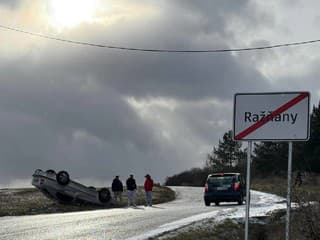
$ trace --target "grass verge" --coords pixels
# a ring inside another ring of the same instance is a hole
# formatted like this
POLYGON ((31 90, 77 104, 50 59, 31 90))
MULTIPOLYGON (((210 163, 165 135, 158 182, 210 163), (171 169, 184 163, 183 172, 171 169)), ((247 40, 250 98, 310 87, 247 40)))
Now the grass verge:
MULTIPOLYGON (((0 216, 14 216, 29 215, 49 213, 56 213, 91 210, 111 208, 122 207, 127 205, 127 197, 124 191, 122 201, 119 203, 112 203, 106 206, 101 206, 86 204, 77 204, 69 205, 61 204, 45 197, 38 189, 34 188, 25 188, 23 189, 0 189, 0 216)), ((175 193, 170 188, 162 186, 155 186, 153 190, 153 203, 156 204, 167 202, 175 199, 175 193)), ((137 204, 142 206, 145 202, 145 196, 143 188, 139 186, 137 193, 137 204)))
MULTIPOLYGON (((291 240, 320 240, 320 176, 311 174, 303 177, 303 183, 300 187, 296 186, 292 186, 292 201, 297 203, 300 207, 292 211, 290 224, 291 228, 291 240)), ((228 219, 222 222, 217 223, 212 219, 187 226, 176 231, 152 238, 152 240, 191 240, 195 239, 200 240, 244 240, 244 224, 243 219, 237 220, 228 219)), ((249 232, 249 239, 260 240, 285 240, 285 228, 286 210, 279 210, 262 219, 250 219, 249 232)), ((286 197, 287 191, 287 179, 284 177, 273 176, 271 177, 257 178, 253 179, 251 189, 275 194, 281 196, 286 197)))

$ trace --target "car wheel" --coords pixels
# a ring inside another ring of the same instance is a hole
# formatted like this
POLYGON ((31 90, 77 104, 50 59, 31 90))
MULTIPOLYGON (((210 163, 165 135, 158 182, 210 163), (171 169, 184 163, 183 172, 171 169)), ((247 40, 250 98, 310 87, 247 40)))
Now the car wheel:
POLYGON ((111 198, 111 196, 110 192, 107 188, 103 188, 99 190, 98 195, 99 193, 99 198, 100 202, 105 203, 109 202, 111 198))
POLYGON ((45 173, 52 174, 56 174, 56 172, 54 170, 50 169, 45 171, 47 172, 45 173))
POLYGON ((216 201, 215 204, 217 206, 219 206, 220 202, 216 201))
POLYGON ((68 172, 64 171, 61 171, 57 173, 56 178, 57 182, 61 185, 66 185, 70 182, 70 178, 68 172))
POLYGON ((35 174, 37 175, 38 174, 42 173, 42 170, 40 169, 36 169, 34 173, 35 174))
POLYGON ((206 200, 205 201, 205 206, 210 206, 211 202, 206 200))

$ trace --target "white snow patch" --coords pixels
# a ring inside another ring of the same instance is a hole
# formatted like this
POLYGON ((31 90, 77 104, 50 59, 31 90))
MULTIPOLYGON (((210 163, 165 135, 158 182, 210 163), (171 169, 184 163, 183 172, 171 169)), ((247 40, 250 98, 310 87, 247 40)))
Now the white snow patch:
MULTIPOLYGON (((143 240, 160 235, 161 234, 175 230, 180 228, 203 220, 210 219, 217 223, 226 219, 230 219, 245 218, 245 214, 246 206, 245 205, 235 208, 225 208, 218 211, 216 210, 196 215, 189 217, 176 221, 159 226, 158 228, 138 236, 127 238, 127 240, 143 240)), ((255 199, 251 199, 250 208, 250 217, 259 217, 266 216, 275 210, 280 209, 286 209, 286 199, 283 198, 276 195, 255 191, 251 190, 251 196, 254 195, 255 199)))

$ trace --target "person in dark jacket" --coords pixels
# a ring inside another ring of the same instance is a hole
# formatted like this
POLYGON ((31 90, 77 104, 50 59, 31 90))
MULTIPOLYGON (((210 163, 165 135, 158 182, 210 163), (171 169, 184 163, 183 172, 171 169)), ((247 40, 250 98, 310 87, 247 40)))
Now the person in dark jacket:
POLYGON ((148 173, 145 177, 146 179, 144 184, 144 188, 146 195, 146 206, 152 206, 152 193, 153 185, 153 181, 150 175, 148 173))
POLYGON ((136 191, 137 187, 136 182, 133 175, 131 174, 129 178, 127 179, 126 183, 128 198, 128 207, 132 205, 132 206, 136 206, 136 191))
POLYGON ((123 185, 120 179, 119 180, 119 176, 116 176, 113 181, 112 184, 112 193, 113 191, 115 201, 117 201, 117 198, 120 203, 122 200, 123 185))

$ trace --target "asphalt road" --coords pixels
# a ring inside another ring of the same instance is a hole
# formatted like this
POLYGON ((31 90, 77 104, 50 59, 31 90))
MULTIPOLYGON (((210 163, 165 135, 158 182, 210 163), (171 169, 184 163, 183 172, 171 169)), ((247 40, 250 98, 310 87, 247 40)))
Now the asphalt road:
MULTIPOLYGON (((217 207, 213 205, 209 207, 204 207, 203 196, 203 188, 183 187, 175 187, 174 189, 177 193, 177 199, 171 202, 150 207, 139 206, 136 208, 128 208, 101 210, 58 214, 47 214, 31 216, 9 217, 0 217, 0 240, 42 240, 46 239, 59 240, 101 240, 132 239, 142 239, 148 235, 147 233, 153 232, 165 225, 201 214, 213 212, 222 212, 226 210, 239 211, 244 212, 246 207, 231 203, 222 204, 217 207)), ((265 205, 265 200, 262 204, 256 194, 252 194, 252 199, 253 205, 265 205)))

